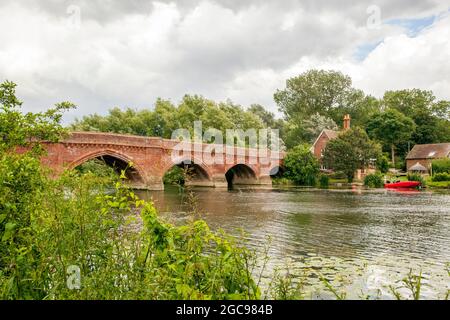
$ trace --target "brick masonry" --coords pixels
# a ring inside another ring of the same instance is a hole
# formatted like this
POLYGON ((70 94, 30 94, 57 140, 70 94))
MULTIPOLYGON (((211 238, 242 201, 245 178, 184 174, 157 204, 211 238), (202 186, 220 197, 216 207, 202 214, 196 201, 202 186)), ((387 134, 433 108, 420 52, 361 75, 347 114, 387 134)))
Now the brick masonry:
POLYGON ((131 183, 134 187, 153 190, 163 190, 163 175, 174 166, 185 160, 193 161, 195 167, 202 172, 201 178, 195 179, 190 184, 217 187, 224 187, 228 185, 225 174, 238 164, 242 164, 246 167, 241 178, 238 170, 234 170, 236 175, 235 184, 240 182, 244 184, 267 185, 271 184, 270 171, 282 164, 278 157, 271 154, 269 149, 266 155, 260 156, 255 149, 236 148, 215 153, 216 158, 222 154, 225 163, 211 164, 202 160, 206 157, 211 157, 211 152, 208 151, 211 145, 196 145, 190 154, 181 156, 176 158, 172 157, 175 146, 180 142, 161 138, 90 132, 72 132, 68 138, 58 143, 44 143, 48 154, 42 158, 42 163, 52 169, 55 175, 59 175, 66 169, 72 169, 91 159, 106 156, 121 162, 133 164, 134 175, 131 183), (244 155, 238 157, 237 154, 244 155))

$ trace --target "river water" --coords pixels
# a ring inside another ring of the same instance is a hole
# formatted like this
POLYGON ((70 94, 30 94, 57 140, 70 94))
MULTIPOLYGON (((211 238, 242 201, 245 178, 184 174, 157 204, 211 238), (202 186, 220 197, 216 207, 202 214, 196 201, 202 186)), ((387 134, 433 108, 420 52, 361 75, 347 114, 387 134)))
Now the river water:
MULTIPOLYGON (((318 277, 323 276, 338 290, 347 292, 347 298, 361 298, 366 297, 393 298, 388 285, 395 285, 401 294, 408 295, 401 282, 411 269, 415 274, 423 273, 422 297, 430 299, 443 298, 450 285, 450 276, 446 270, 446 264, 450 262, 450 192, 412 191, 400 192, 384 190, 346 189, 327 190, 296 188, 264 190, 247 188, 232 190, 200 188, 194 190, 197 199, 196 203, 202 216, 213 229, 222 228, 233 234, 239 235, 242 227, 247 233, 248 245, 260 253, 269 244, 270 262, 263 275, 267 281, 277 268, 285 270, 305 283, 309 297, 331 297, 322 291, 323 285, 318 277)), ((167 187, 163 192, 140 192, 141 197, 153 200, 162 215, 176 222, 186 218, 187 207, 185 194, 175 187, 167 187)))

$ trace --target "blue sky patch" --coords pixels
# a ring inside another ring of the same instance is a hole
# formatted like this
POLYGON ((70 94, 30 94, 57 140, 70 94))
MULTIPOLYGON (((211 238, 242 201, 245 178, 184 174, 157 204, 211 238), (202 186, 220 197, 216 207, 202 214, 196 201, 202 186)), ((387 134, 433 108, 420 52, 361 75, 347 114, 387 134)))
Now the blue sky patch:
POLYGON ((410 37, 416 37, 422 30, 431 25, 435 22, 437 16, 433 15, 431 16, 422 18, 412 19, 391 19, 384 22, 385 24, 401 26, 407 30, 407 35, 410 37))
POLYGON ((383 42, 383 40, 379 41, 370 43, 366 43, 358 46, 353 56, 357 61, 363 61, 369 54, 371 52, 383 42))

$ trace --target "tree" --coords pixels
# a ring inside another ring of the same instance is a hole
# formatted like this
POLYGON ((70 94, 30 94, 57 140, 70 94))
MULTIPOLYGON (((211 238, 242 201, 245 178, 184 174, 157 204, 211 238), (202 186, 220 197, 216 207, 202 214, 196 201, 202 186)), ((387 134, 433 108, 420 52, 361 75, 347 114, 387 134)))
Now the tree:
POLYGON ((315 113, 308 119, 303 121, 303 126, 308 140, 312 143, 324 129, 335 130, 339 129, 336 123, 332 119, 325 116, 320 115, 319 113, 315 113))
POLYGON ((351 91, 351 86, 352 82, 350 77, 346 76, 339 72, 334 71, 316 70, 310 70, 297 77, 286 80, 286 88, 282 90, 277 90, 274 96, 274 101, 278 104, 280 111, 284 113, 286 119, 298 116, 306 118, 317 112, 324 115, 331 109, 342 105, 346 95, 351 91))
POLYGON ((22 103, 15 95, 16 84, 9 81, 5 81, 0 86, 0 152, 4 152, 9 151, 18 146, 28 146, 32 140, 38 140, 57 141, 65 131, 60 123, 63 112, 74 107, 73 103, 67 102, 57 103, 54 108, 50 109, 45 112, 37 113, 27 113, 23 114, 20 110, 22 103))
POLYGON ((397 144, 407 142, 412 136, 416 127, 413 120, 398 111, 394 109, 388 109, 387 111, 378 113, 368 122, 366 130, 371 138, 374 138, 382 142, 386 145, 390 147, 392 164, 395 167, 395 150, 397 144))
POLYGON ((284 123, 284 121, 280 119, 276 119, 274 113, 267 110, 262 106, 258 104, 253 104, 248 108, 248 112, 249 112, 257 116, 261 119, 263 123, 266 128, 281 129, 284 123))
POLYGON ((355 127, 355 128, 344 131, 336 138, 328 142, 324 152, 323 162, 330 168, 332 168, 337 171, 341 171, 345 173, 349 182, 353 182, 354 174, 357 169, 361 169, 366 167, 370 164, 372 160, 377 159, 381 153, 381 148, 379 144, 369 139, 367 134, 362 128, 355 127))
POLYGON ((376 98, 366 95, 363 91, 352 88, 352 81, 350 77, 336 71, 314 70, 310 70, 298 76, 287 80, 285 89, 276 91, 274 95, 274 99, 287 122, 283 132, 283 137, 287 146, 293 146, 303 142, 310 142, 313 138, 310 131, 306 128, 310 122, 314 122, 317 115, 331 119, 339 126, 342 124, 344 115, 349 114, 353 119, 352 123, 363 127, 373 114, 380 111, 380 103, 376 98))
POLYGON ((416 123, 416 129, 411 138, 412 143, 420 144, 448 142, 450 138, 450 101, 437 101, 432 91, 416 89, 408 89, 410 90, 387 91, 384 96, 382 102, 385 109, 394 109, 411 118, 416 123))
POLYGON ((389 160, 387 156, 383 154, 382 156, 378 157, 377 161, 376 162, 376 166, 378 170, 382 173, 387 173, 389 170, 389 160))
POLYGON ((286 157, 284 158, 285 176, 290 179, 295 183, 299 185, 305 185, 312 186, 316 184, 317 177, 319 173, 319 164, 317 160, 310 151, 310 146, 305 144, 295 147, 287 153, 286 157))

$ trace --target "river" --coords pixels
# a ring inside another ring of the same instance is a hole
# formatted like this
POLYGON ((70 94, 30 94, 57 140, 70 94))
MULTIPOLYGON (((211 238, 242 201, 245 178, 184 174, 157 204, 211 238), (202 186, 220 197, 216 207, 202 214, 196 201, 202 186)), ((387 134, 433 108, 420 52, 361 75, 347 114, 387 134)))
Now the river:
MULTIPOLYGON (((193 190, 197 199, 196 203, 202 216, 213 229, 222 228, 233 234, 239 234, 238 228, 246 230, 250 246, 260 252, 269 243, 270 263, 264 274, 266 281, 276 268, 286 269, 300 279, 304 279, 309 297, 330 298, 326 293, 317 293, 321 285, 317 274, 324 275, 336 289, 347 292, 347 298, 364 298, 368 295, 372 298, 393 298, 388 285, 402 286, 399 281, 406 276, 411 268, 416 275, 421 271, 423 276, 422 297, 427 299, 442 298, 450 284, 450 276, 446 270, 446 265, 450 260, 450 193, 425 191, 400 192, 384 190, 346 189, 321 190, 317 189, 291 188, 266 190, 245 188, 233 190, 198 188, 193 190)), ((153 200, 163 216, 176 222, 186 218, 185 196, 175 187, 167 187, 163 192, 138 192, 141 197, 153 200)), ((404 288, 399 288, 401 293, 408 293, 404 288)))

